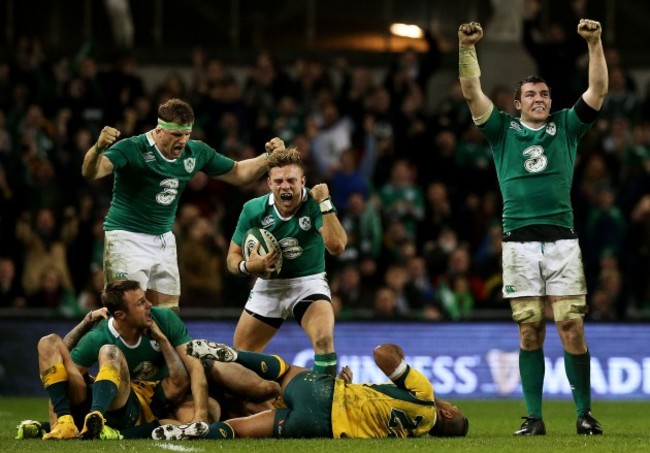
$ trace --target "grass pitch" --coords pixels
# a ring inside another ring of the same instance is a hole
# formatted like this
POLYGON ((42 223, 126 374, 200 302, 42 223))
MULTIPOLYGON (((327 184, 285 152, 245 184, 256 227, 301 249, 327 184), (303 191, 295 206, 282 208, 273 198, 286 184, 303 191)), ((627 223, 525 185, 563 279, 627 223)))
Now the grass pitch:
POLYGON ((471 421, 468 437, 460 439, 441 439, 429 438, 407 439, 347 440, 342 439, 294 440, 265 439, 261 440, 238 439, 229 441, 185 441, 165 442, 150 440, 104 441, 70 441, 14 440, 15 426, 23 419, 45 420, 47 416, 47 401, 42 398, 0 398, 0 452, 101 452, 111 453, 184 452, 216 452, 233 451, 286 453, 292 451, 303 453, 316 452, 358 452, 437 451, 450 453, 463 452, 499 453, 506 452, 544 453, 569 451, 591 453, 610 452, 650 452, 650 402, 594 402, 594 414, 602 424, 605 432, 603 436, 589 437, 575 435, 575 410, 572 402, 549 401, 544 403, 544 413, 548 435, 525 438, 514 437, 512 433, 520 425, 523 412, 523 403, 519 401, 457 401, 471 421))

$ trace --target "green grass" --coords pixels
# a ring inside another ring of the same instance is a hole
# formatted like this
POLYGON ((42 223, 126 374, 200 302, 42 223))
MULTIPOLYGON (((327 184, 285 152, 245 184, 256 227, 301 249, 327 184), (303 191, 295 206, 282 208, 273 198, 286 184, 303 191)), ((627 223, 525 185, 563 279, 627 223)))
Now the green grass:
POLYGON ((515 438, 511 433, 520 425, 523 406, 520 401, 462 401, 458 402, 470 419, 470 429, 467 439, 436 439, 432 438, 368 440, 278 440, 274 439, 252 440, 164 442, 148 440, 110 441, 95 441, 91 442, 71 441, 14 440, 15 428, 20 420, 29 418, 42 420, 46 418, 46 400, 41 398, 0 398, 0 452, 81 452, 138 453, 171 451, 192 452, 217 452, 230 451, 295 453, 324 452, 364 452, 432 451, 436 450, 447 453, 465 452, 498 453, 506 452, 545 453, 565 451, 591 453, 608 452, 650 452, 650 402, 598 402, 594 403, 595 414, 605 429, 605 435, 596 437, 578 436, 575 432, 575 413, 572 402, 545 401, 544 412, 548 435, 530 438, 515 438))

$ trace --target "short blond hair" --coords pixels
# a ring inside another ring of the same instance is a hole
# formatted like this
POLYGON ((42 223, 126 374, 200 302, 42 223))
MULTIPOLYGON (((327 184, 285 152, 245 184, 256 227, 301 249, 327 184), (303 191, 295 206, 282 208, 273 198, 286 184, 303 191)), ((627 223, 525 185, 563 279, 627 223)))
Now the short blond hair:
POLYGON ((304 166, 302 161, 301 154, 297 147, 291 146, 285 149, 277 150, 270 154, 267 163, 267 168, 269 171, 273 168, 278 167, 283 167, 289 165, 295 165, 299 167, 304 171, 304 166))

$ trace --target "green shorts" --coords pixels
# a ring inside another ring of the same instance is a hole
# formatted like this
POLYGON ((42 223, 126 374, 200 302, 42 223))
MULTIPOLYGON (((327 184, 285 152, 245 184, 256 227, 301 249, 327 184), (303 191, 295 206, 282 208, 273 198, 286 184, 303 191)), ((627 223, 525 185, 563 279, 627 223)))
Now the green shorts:
POLYGON ((295 376, 286 388, 283 395, 284 400, 288 408, 277 410, 274 421, 274 437, 281 438, 332 438, 331 414, 335 377, 314 371, 306 371, 295 376))

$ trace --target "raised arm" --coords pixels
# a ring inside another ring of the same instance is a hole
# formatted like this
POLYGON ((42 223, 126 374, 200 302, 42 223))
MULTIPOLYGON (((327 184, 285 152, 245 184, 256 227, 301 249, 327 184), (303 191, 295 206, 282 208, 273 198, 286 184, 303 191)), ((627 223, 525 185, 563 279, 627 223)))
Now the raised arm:
POLYGON ((481 25, 477 22, 469 22, 461 25, 458 30, 459 44, 459 77, 462 91, 471 113, 474 121, 477 125, 483 124, 489 117, 493 109, 492 101, 489 98, 482 90, 480 80, 481 73, 477 57, 475 44, 483 37, 483 31, 481 25))
POLYGON ((84 178, 90 181, 104 177, 112 173, 113 169, 113 163, 101 153, 115 142, 120 135, 118 130, 108 126, 104 126, 96 143, 87 151, 83 162, 81 171, 84 178))
POLYGON ((323 239, 326 248, 329 253, 335 256, 341 254, 346 248, 348 239, 346 230, 342 226, 332 205, 328 186, 324 182, 314 186, 311 190, 311 195, 317 203, 319 203, 323 219, 323 225, 319 231, 323 239))
POLYGON ((265 153, 253 158, 237 161, 231 170, 227 173, 216 178, 234 185, 239 186, 246 185, 255 181, 267 172, 267 164, 268 156, 276 150, 283 149, 285 146, 283 140, 278 137, 275 137, 265 144, 265 153))
POLYGON ((577 29, 578 34, 588 43, 589 66, 588 71, 588 87, 583 96, 584 101, 591 107, 596 110, 600 110, 604 102, 608 89, 608 70, 601 39, 602 29, 601 24, 597 21, 586 19, 580 19, 577 29))
POLYGON ((72 350, 77 344, 83 335, 89 331, 99 321, 103 319, 108 319, 109 315, 107 307, 103 307, 95 310, 92 310, 83 318, 81 322, 65 335, 63 341, 68 350, 72 350))

